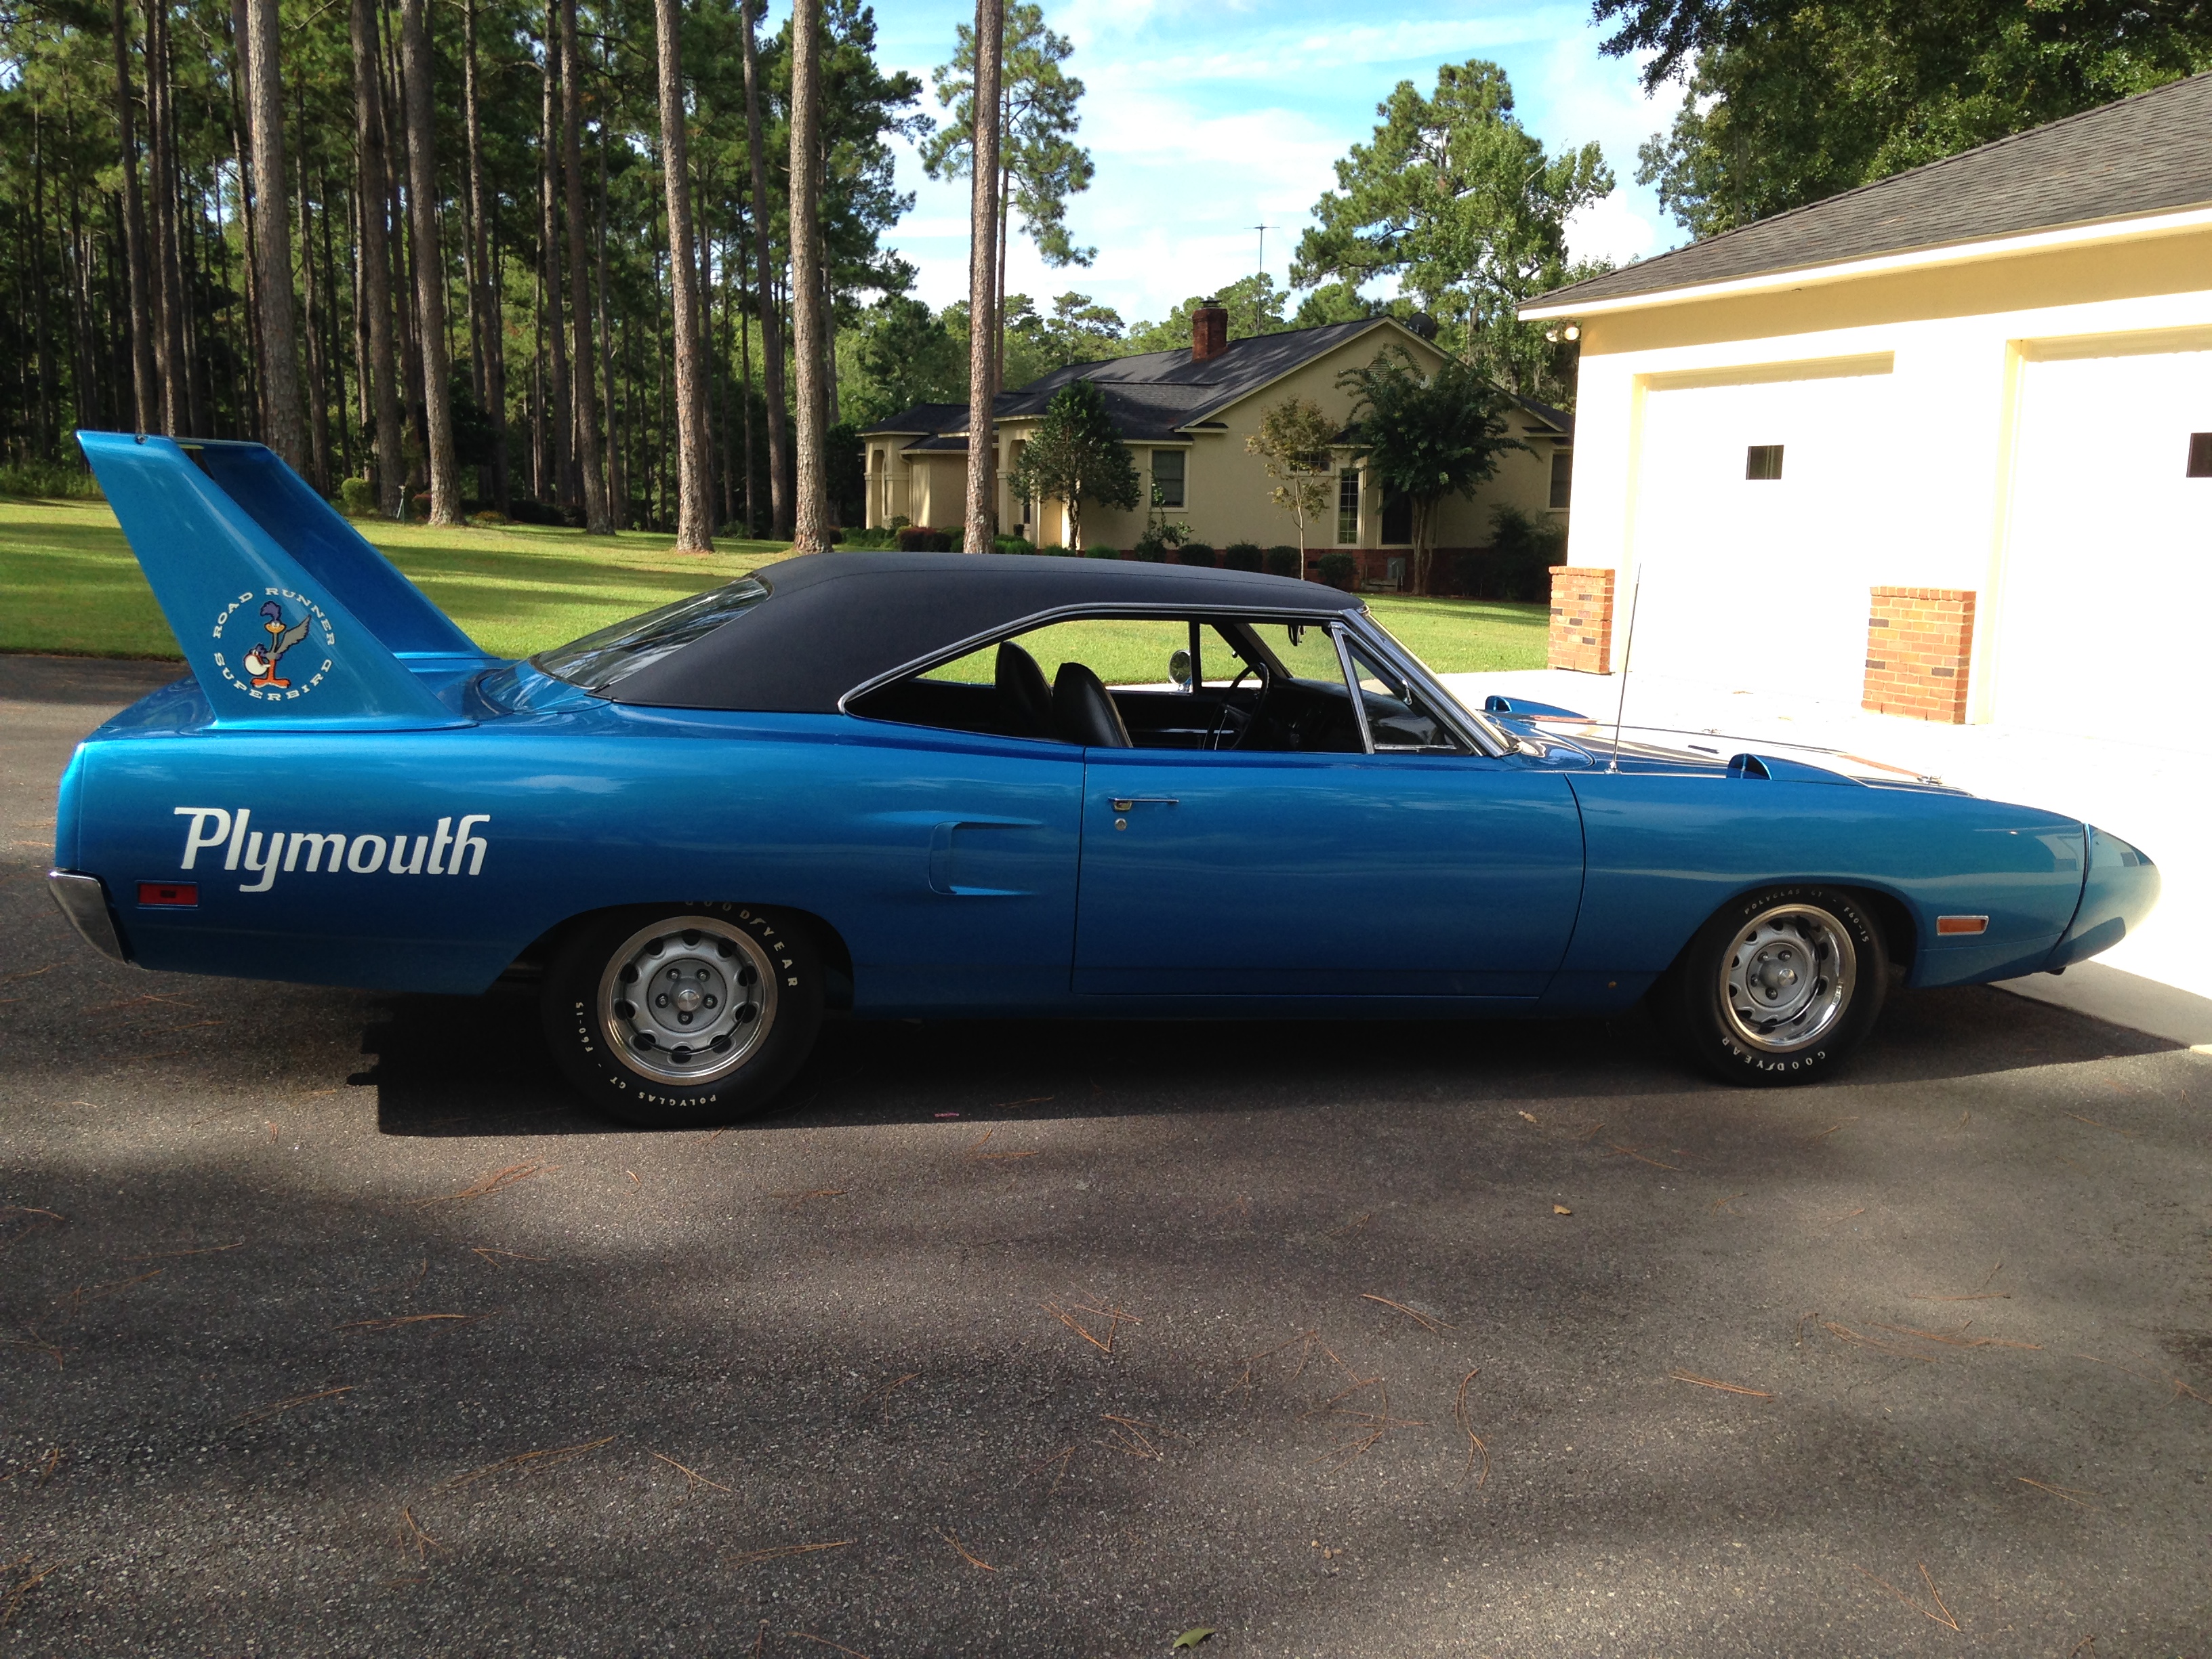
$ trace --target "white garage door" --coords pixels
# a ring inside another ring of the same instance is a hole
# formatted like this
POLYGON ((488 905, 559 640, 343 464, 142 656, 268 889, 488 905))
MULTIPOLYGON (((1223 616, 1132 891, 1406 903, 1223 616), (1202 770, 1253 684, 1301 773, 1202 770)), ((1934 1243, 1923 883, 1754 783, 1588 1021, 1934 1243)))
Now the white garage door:
POLYGON ((1770 377, 1714 384, 1659 384, 1646 392, 1632 552, 1641 573, 1632 671, 1680 678, 1717 688, 1858 703, 1863 683, 1871 542, 1896 515, 1881 500, 1884 470, 1895 465, 1893 422, 1887 415, 1889 360, 1777 367, 1770 377), (1779 477, 1748 477, 1754 448, 1778 465, 1779 477))
POLYGON ((2092 348, 2041 347, 2023 364, 2014 476, 1997 628, 1994 718, 2007 724, 2068 732, 2111 732, 2116 720, 2132 728, 2164 727, 2205 748, 2212 694, 2212 477, 2189 477, 2191 434, 2212 434, 2212 349, 2120 351, 2107 344, 2092 348))

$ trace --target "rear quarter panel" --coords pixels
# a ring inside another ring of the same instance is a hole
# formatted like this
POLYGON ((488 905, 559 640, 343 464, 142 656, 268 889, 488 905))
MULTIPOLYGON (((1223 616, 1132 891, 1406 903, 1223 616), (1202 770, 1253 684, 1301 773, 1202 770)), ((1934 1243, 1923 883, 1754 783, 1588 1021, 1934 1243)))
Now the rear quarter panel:
POLYGON ((994 740, 922 743, 897 727, 854 741, 856 722, 840 716, 687 716, 599 708, 586 714, 501 720, 460 730, 409 733, 118 732, 86 744, 70 781, 77 867, 106 878, 135 958, 149 968, 425 992, 480 992, 531 942, 568 917, 610 905, 713 899, 801 908, 830 921, 863 966, 900 971, 950 1000, 1066 995, 1082 751, 994 740), (927 884, 932 823, 969 810, 984 786, 995 803, 1036 823, 1021 896, 957 913, 927 884), (309 871, 312 843, 273 874, 251 867, 295 832, 348 837, 349 868, 309 871), (470 817, 486 847, 457 873, 430 874, 438 822, 470 817), (245 835, 183 860, 191 817, 179 806, 251 813, 245 835), (134 904, 138 881, 197 881, 197 910, 146 909, 134 904), (385 842, 380 859, 350 853, 363 836, 385 842), (395 876, 389 848, 404 838, 410 855, 395 876))
POLYGON ((1931 986, 2007 977, 2040 969, 2072 917, 2082 890, 2084 831, 2081 822, 2046 811, 1957 795, 1828 783, 1625 772, 1574 774, 1571 780, 1583 814, 1589 860, 1582 911, 1562 975, 1663 973, 1699 927, 1733 896, 1775 882, 1815 882, 1873 889, 1905 906, 1916 940, 1908 983, 1931 986), (1934 919, 1955 913, 1990 916, 1984 935, 1938 939, 1934 919))

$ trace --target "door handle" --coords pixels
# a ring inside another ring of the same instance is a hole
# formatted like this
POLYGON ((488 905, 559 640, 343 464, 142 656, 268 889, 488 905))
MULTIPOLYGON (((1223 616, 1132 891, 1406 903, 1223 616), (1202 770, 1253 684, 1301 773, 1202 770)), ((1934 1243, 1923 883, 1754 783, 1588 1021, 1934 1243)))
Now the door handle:
POLYGON ((1152 804, 1171 805, 1180 805, 1177 798, 1165 797, 1129 797, 1126 798, 1111 798, 1110 804, 1115 811, 1126 811, 1139 805, 1152 804))

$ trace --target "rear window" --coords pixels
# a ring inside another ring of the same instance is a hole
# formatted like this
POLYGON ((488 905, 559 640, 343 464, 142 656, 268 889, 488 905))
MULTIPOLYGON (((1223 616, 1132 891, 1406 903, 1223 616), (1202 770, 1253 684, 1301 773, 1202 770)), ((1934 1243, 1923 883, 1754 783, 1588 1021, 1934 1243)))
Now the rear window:
POLYGON ((541 671, 597 694, 705 636, 767 599, 770 591, 766 584, 750 577, 671 604, 538 654, 530 660, 541 671))

